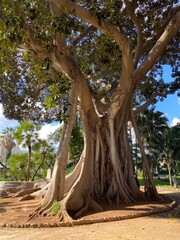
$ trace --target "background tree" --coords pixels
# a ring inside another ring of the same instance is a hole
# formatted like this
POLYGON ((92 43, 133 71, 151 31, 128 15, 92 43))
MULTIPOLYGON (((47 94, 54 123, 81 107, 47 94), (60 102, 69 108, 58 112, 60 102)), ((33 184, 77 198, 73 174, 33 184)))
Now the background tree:
POLYGON ((7 128, 3 130, 0 137, 1 139, 1 143, 4 148, 6 148, 7 152, 6 160, 7 159, 10 157, 11 153, 11 151, 15 145, 14 137, 14 133, 15 129, 10 127, 7 127, 7 128))
POLYGON ((174 126, 171 129, 171 133, 173 142, 172 146, 173 150, 174 168, 174 176, 176 179, 176 175, 180 172, 180 124, 178 124, 174 126))
MULTIPOLYGON (((168 93, 172 93, 179 87, 177 74, 178 58, 178 32, 180 25, 180 8, 176 0, 158 1, 147 0, 143 1, 116 1, 72 1, 68 0, 32 1, 19 1, 17 6, 16 2, 3 0, 1 14, 1 74, 2 84, 0 88, 1 101, 4 105, 5 115, 13 118, 30 117, 35 119, 37 115, 44 118, 43 109, 43 104, 48 96, 56 106, 59 88, 49 91, 49 87, 55 85, 48 82, 55 80, 60 83, 63 77, 65 80, 66 92, 62 99, 66 110, 64 126, 51 181, 41 207, 37 210, 36 214, 47 213, 54 201, 61 201, 61 210, 59 214, 61 220, 72 217, 77 218, 89 209, 101 209, 101 200, 111 203, 130 203, 147 198, 158 198, 157 190, 154 185, 140 135, 137 128, 134 115, 138 114, 150 105, 154 100, 158 101, 158 96, 165 97, 168 93), (81 119, 83 128, 84 148, 79 161, 76 167, 69 177, 65 177, 65 168, 68 157, 68 146, 76 113, 77 105, 80 111, 81 119), (127 129, 127 124, 131 120, 137 138, 142 157, 142 162, 145 181, 145 196, 138 188, 134 175, 127 129), (171 64, 175 82, 167 84, 162 81, 162 64, 171 64), (14 96, 18 96, 16 102, 5 100, 12 88, 6 86, 15 86, 19 91, 13 91, 14 96), (29 107, 29 102, 28 92, 30 92, 33 107, 29 107), (37 107, 40 102, 40 110, 32 114, 33 110, 37 107), (8 113, 8 104, 12 110, 8 113), (22 97, 26 91, 26 98, 22 97)), ((63 112, 61 107, 53 110, 63 112)))
POLYGON ((23 122, 21 121, 19 126, 14 133, 14 135, 19 145, 22 144, 23 147, 27 147, 28 151, 27 172, 27 176, 26 181, 29 181, 30 177, 30 165, 32 152, 32 148, 33 144, 35 144, 38 140, 38 132, 36 131, 40 130, 40 126, 36 126, 33 122, 29 122, 25 121, 23 122))
POLYGON ((27 157, 28 159, 27 153, 17 153, 19 154, 14 154, 10 156, 7 162, 9 168, 8 171, 8 176, 10 180, 22 181, 26 181, 27 179, 27 157))
POLYGON ((141 133, 145 148, 149 158, 149 163, 151 167, 151 169, 152 175, 156 169, 157 170, 158 165, 159 165, 160 158, 161 152, 162 154, 164 148, 164 144, 163 139, 164 133, 168 128, 167 119, 164 115, 164 113, 157 111, 155 111, 155 107, 154 107, 144 111, 139 117, 138 115, 137 121, 138 127, 141 133))
POLYGON ((175 126, 167 128, 164 132, 162 140, 163 144, 163 159, 165 160, 167 167, 169 178, 169 182, 171 186, 172 184, 172 174, 173 164, 174 166, 174 172, 176 176, 176 166, 178 166, 178 163, 180 155, 179 149, 180 145, 180 128, 179 124, 175 126))
POLYGON ((14 137, 13 132, 14 134, 15 129, 10 127, 7 127, 7 128, 3 130, 0 136, 0 147, 2 148, 1 153, 1 161, 4 167, 4 177, 6 177, 6 170, 8 169, 7 165, 7 161, 11 154, 11 151, 15 145, 14 137), (5 155, 3 156, 2 157, 4 151, 5 155), (3 158, 4 156, 4 160, 3 158))
MULTIPOLYGON (((45 163, 46 162, 46 166, 47 165, 49 166, 48 162, 45 161, 48 161, 49 158, 51 158, 51 160, 53 160, 55 156, 54 156, 55 154, 54 149, 52 145, 52 143, 49 143, 45 140, 40 140, 33 146, 33 150, 38 154, 39 157, 39 154, 41 159, 40 162, 34 171, 33 175, 31 179, 33 182, 36 176, 37 176, 39 171, 41 170, 39 169, 43 169, 43 165, 45 165, 45 163)), ((48 168, 44 169, 47 170, 47 169, 48 168)), ((33 158, 35 157, 34 155, 33 158)))

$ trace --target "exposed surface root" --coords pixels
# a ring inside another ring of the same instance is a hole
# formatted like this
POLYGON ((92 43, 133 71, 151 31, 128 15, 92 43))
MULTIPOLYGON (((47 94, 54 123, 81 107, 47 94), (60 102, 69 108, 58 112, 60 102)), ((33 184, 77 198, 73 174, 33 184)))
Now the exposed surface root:
POLYGON ((20 191, 16 193, 13 197, 19 197, 27 195, 38 191, 42 189, 39 187, 37 188, 29 189, 20 191))
POLYGON ((58 214, 59 220, 61 222, 71 222, 82 217, 86 215, 90 212, 102 212, 103 210, 103 208, 97 203, 92 199, 89 193, 85 193, 83 199, 84 199, 83 203, 84 202, 83 206, 79 209, 78 210, 68 209, 69 201, 71 201, 71 199, 66 198, 62 201, 61 202, 61 209, 58 214))
POLYGON ((62 209, 59 213, 58 215, 59 217, 59 221, 62 222, 72 222, 73 221, 73 217, 72 219, 71 217, 68 213, 66 209, 62 209))
POLYGON ((38 216, 39 215, 39 211, 41 208, 41 206, 39 206, 39 207, 35 209, 35 211, 30 214, 29 213, 28 220, 28 221, 38 216))
MULTIPOLYGON (((0 227, 6 227, 35 228, 50 227, 67 226, 65 227, 80 225, 85 224, 106 222, 113 221, 129 219, 134 218, 165 212, 171 210, 178 205, 176 202, 171 202, 170 198, 165 197, 163 202, 152 202, 154 203, 143 202, 139 205, 120 206, 116 208, 115 206, 111 208, 107 205, 103 207, 105 207, 103 212, 98 213, 94 214, 90 211, 88 215, 82 217, 79 219, 75 220, 69 217, 67 211, 61 211, 62 215, 61 216, 61 223, 57 217, 49 218, 38 218, 38 212, 33 220, 28 223, 27 224, 26 220, 22 214, 24 214, 24 209, 19 216, 19 214, 14 206, 6 205, 7 209, 10 208, 15 209, 15 214, 11 217, 2 217, 3 223, 0 224, 0 227)), ((12 201, 18 204, 18 209, 20 206, 18 201, 13 199, 12 201)))
POLYGON ((90 211, 94 211, 99 212, 103 211, 103 208, 90 197, 90 194, 87 194, 85 201, 85 205, 75 214, 73 218, 76 219, 77 219, 85 215, 90 211))
POLYGON ((19 201, 21 201, 31 200, 35 199, 35 196, 30 195, 26 195, 19 199, 19 201))

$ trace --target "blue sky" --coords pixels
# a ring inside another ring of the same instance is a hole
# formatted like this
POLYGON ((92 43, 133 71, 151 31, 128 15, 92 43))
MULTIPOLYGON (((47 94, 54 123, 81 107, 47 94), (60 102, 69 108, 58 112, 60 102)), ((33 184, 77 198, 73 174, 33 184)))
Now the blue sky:
MULTIPOLYGON (((177 92, 176 94, 170 95, 168 95, 166 99, 165 99, 161 102, 159 101, 156 105, 156 110, 163 112, 168 119, 170 124, 174 123, 175 125, 179 120, 180 122, 180 97, 177 96, 177 92)), ((169 66, 165 66, 164 68, 164 72, 163 77, 165 82, 169 82, 172 80, 171 75, 171 69, 169 66)))
MULTIPOLYGON (((165 115, 169 120, 169 124, 174 125, 178 123, 176 122, 180 122, 180 97, 177 97, 177 94, 173 94, 175 95, 170 95, 162 102, 158 102, 156 105, 156 110, 158 110, 164 113, 165 115)), ((2 104, 0 104, 0 132, 4 129, 8 127, 16 127, 18 126, 18 122, 13 120, 9 120, 4 117, 3 114, 2 104)), ((59 125, 58 126, 53 124, 46 124, 41 130, 41 136, 42 138, 46 138, 46 137, 49 133, 54 131, 59 125)), ((165 66, 164 69, 164 74, 163 76, 165 81, 167 82, 171 81, 171 69, 169 66, 165 66)))

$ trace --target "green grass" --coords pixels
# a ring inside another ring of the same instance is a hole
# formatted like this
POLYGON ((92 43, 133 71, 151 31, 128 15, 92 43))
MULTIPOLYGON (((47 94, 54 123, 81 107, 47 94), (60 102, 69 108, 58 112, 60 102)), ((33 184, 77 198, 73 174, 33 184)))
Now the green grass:
MULTIPOLYGON (((154 182, 156 186, 167 187, 171 188, 169 187, 171 187, 168 182, 158 179, 154 179, 154 182)), ((142 177, 138 177, 138 178, 140 185, 140 186, 144 186, 144 181, 142 177)))
POLYGON ((180 212, 178 211, 176 212, 172 212, 168 214, 168 218, 180 218, 180 212))
POLYGON ((57 215, 58 211, 59 212, 61 208, 60 202, 54 202, 51 208, 51 213, 53 216, 57 215))

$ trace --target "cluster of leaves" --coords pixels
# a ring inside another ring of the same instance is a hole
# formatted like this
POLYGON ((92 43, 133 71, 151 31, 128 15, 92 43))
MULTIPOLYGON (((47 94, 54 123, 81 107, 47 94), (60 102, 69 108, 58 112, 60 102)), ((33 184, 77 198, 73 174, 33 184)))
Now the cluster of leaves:
POLYGON ((12 179, 13 177, 16 181, 19 180, 23 181, 23 180, 27 179, 27 170, 26 172, 27 164, 27 153, 21 154, 14 154, 10 156, 7 162, 7 165, 9 169, 9 172, 11 176, 12 179))
MULTIPOLYGON (((6 172, 10 179, 18 181, 18 180, 23 181, 27 179, 27 157, 28 159, 27 153, 17 153, 19 154, 14 154, 9 157, 7 163, 7 164, 9 171, 6 172)), ((54 163, 55 155, 54 153, 48 153, 46 160, 39 170, 36 176, 35 175, 35 179, 44 178, 46 178, 48 168, 52 168, 54 163)), ((32 178, 37 168, 41 163, 41 156, 39 152, 33 152, 31 161, 30 166, 30 178, 32 178)))
POLYGON ((16 54, 11 60, 11 64, 9 64, 8 68, 3 68, 0 72, 1 79, 0 94, 0 102, 3 103, 4 110, 4 114, 7 118, 21 120, 29 120, 41 123, 46 122, 50 122, 54 120, 60 120, 63 118, 64 106, 63 102, 68 100, 68 91, 70 87, 70 83, 65 76, 59 73, 53 69, 48 59, 43 59, 38 62, 31 62, 33 58, 32 54, 27 54, 26 52, 23 54, 16 54))

